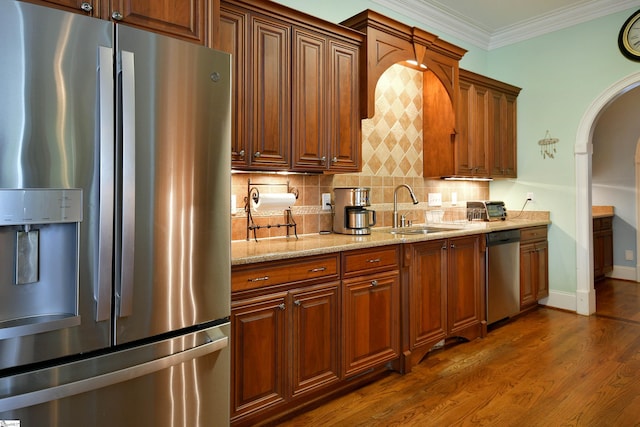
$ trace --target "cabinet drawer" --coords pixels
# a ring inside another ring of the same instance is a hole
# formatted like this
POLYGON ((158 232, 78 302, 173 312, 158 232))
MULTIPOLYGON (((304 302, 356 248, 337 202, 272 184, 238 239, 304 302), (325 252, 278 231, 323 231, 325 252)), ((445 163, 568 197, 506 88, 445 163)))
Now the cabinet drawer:
POLYGON ((353 277, 362 274, 367 274, 373 272, 397 269, 399 262, 399 246, 384 246, 386 247, 352 251, 343 253, 343 260, 344 270, 343 277, 353 277))
POLYGON ((339 269, 338 254, 330 255, 331 256, 307 258, 293 260, 264 263, 247 266, 243 266, 232 269, 232 292, 290 283, 313 281, 317 279, 337 279, 339 276, 339 269))
POLYGON ((533 227, 529 228, 521 229, 521 242, 524 242, 532 240, 547 240, 547 226, 541 226, 539 227, 533 227))
POLYGON ((594 218, 593 221, 593 231, 598 231, 611 229, 612 227, 612 217, 604 217, 600 218, 594 218))

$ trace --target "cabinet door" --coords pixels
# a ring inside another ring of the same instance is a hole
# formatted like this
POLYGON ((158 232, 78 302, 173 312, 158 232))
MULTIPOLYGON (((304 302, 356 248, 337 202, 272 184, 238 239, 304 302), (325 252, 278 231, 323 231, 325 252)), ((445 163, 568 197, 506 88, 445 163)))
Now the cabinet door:
MULTIPOLYGON (((456 127, 455 123, 456 117, 449 95, 441 81, 431 70, 424 70, 423 75, 423 133, 424 137, 423 176, 428 177, 439 178, 455 174, 454 159, 455 159, 454 150, 456 138, 456 127)), ((461 114, 468 115, 468 107, 464 105, 461 114)), ((466 136, 468 126, 464 124, 464 131, 466 136)), ((468 90, 468 84, 465 89, 468 90)))
POLYGON ((231 130, 232 158, 232 167, 245 168, 248 164, 247 131, 247 109, 246 90, 248 79, 247 55, 248 13, 223 3, 220 12, 219 35, 218 48, 233 55, 231 61, 233 79, 231 100, 232 122, 231 130))
POLYGON ((491 118, 490 128, 491 160, 491 174, 495 177, 517 177, 516 163, 517 165, 516 140, 517 136, 516 131, 516 102, 517 98, 515 96, 492 90, 490 98, 491 106, 490 118, 491 118))
POLYGON ((322 386, 339 381, 339 281, 325 285, 291 292, 290 299, 292 310, 292 393, 294 397, 322 386))
POLYGON ((25 0, 29 2, 47 7, 51 7, 64 10, 71 12, 83 14, 90 16, 99 17, 100 15, 100 0, 91 0, 87 1, 75 0, 25 0))
POLYGON ((291 125, 291 57, 291 26, 286 23, 257 15, 251 15, 251 73, 249 79, 251 89, 249 93, 250 129, 249 137, 251 142, 250 165, 253 169, 266 169, 285 170, 290 167, 291 125))
POLYGON ((317 170, 321 171, 327 169, 328 141, 327 112, 327 89, 328 85, 326 60, 328 48, 328 41, 325 36, 298 28, 293 29, 293 49, 292 58, 293 62, 292 115, 293 137, 292 154, 294 170, 317 170))
POLYGON ((460 80, 460 94, 461 98, 459 110, 459 124, 460 134, 456 146, 456 173, 460 175, 474 175, 489 176, 488 161, 489 148, 488 139, 489 90, 484 87, 468 83, 460 80))
POLYGON ((537 260, 535 243, 521 243, 520 248, 520 309, 522 310, 534 304, 536 301, 535 297, 537 292, 535 283, 537 274, 537 260))
POLYGON ((541 299, 549 296, 548 281, 548 243, 546 242, 539 242, 535 244, 536 266, 536 273, 535 282, 536 286, 535 291, 536 296, 535 300, 536 302, 541 299))
POLYGON ((448 319, 449 335, 467 335, 463 331, 469 328, 479 327, 484 320, 483 275, 483 258, 480 243, 480 236, 469 236, 449 239, 448 254, 448 319))
POLYGON ((267 298, 253 299, 232 303, 231 324, 232 329, 231 350, 231 397, 232 403, 231 414, 232 418, 277 404, 284 401, 287 395, 286 380, 286 361, 287 347, 285 294, 277 294, 267 298))
POLYGON ((439 240, 415 244, 411 245, 411 262, 409 276, 409 327, 410 351, 422 345, 426 345, 430 347, 445 337, 447 330, 447 297, 447 240, 439 240))
POLYGON ((329 46, 329 58, 330 62, 329 77, 329 92, 330 96, 328 113, 329 143, 329 149, 327 161, 331 171, 342 172, 358 172, 361 167, 361 128, 359 112, 360 107, 359 88, 359 46, 330 39, 329 46))
POLYGON ((114 20, 143 29, 165 34, 200 44, 206 44, 205 26, 207 9, 207 0, 192 0, 188 1, 176 0, 158 2, 154 0, 111 0, 111 16, 114 20))
POLYGON ((344 357, 343 372, 345 376, 351 376, 399 357, 399 273, 395 271, 389 273, 379 274, 343 281, 343 304, 344 316, 343 337, 344 341, 343 350, 344 357))

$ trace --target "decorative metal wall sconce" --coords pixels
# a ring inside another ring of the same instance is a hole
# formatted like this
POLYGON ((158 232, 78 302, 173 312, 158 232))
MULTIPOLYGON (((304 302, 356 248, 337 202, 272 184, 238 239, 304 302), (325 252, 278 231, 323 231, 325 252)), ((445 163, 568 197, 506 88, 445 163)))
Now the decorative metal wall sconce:
POLYGON ((557 138, 552 138, 549 131, 547 130, 544 138, 538 141, 543 159, 549 158, 553 159, 556 152, 556 145, 560 140, 557 138))

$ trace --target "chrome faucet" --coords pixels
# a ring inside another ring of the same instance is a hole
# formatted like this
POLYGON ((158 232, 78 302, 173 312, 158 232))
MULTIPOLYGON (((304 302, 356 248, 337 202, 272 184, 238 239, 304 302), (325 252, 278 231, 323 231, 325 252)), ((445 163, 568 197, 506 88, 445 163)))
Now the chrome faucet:
POLYGON ((398 220, 397 197, 397 193, 400 188, 405 187, 409 191, 412 201, 414 205, 419 203, 419 202, 410 186, 406 184, 401 184, 395 188, 394 193, 394 199, 393 222, 393 228, 398 228, 398 220))

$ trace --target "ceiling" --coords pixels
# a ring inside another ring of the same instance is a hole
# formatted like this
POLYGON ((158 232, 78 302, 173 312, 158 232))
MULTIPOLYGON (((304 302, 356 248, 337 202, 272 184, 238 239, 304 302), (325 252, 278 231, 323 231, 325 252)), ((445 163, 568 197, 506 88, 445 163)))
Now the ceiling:
POLYGON ((456 37, 486 50, 494 49, 614 13, 634 8, 640 8, 640 0, 374 0, 372 1, 411 18, 418 22, 456 37))

